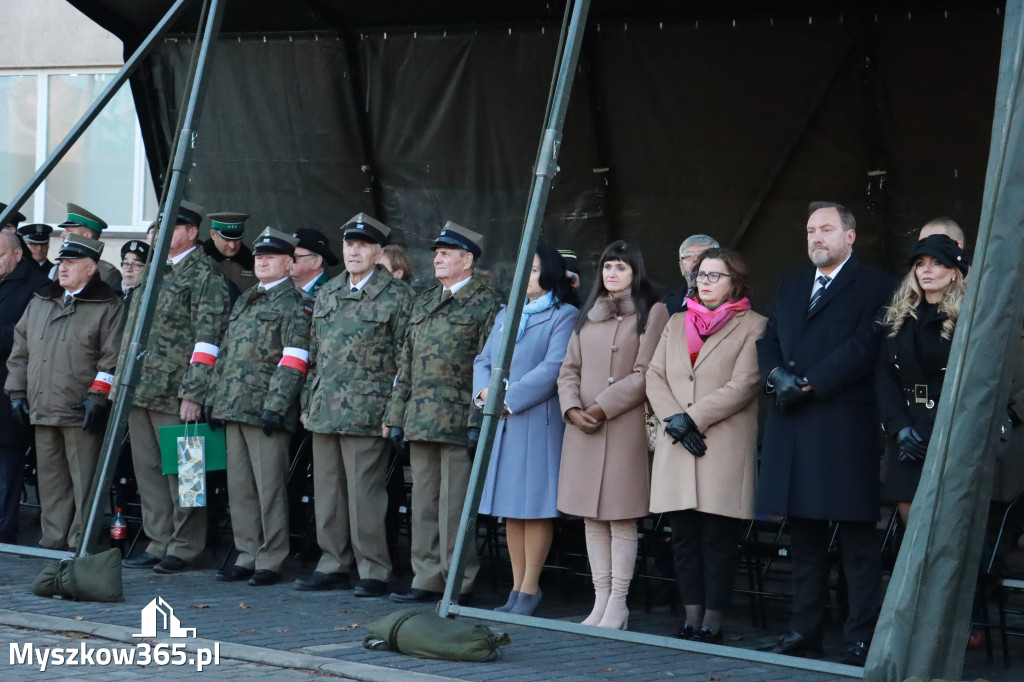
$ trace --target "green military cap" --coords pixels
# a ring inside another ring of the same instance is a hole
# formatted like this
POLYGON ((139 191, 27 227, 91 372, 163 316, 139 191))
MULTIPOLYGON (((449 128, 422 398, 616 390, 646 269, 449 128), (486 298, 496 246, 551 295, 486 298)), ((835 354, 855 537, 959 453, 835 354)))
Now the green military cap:
POLYGON ((268 254, 281 254, 294 256, 294 250, 300 241, 295 237, 268 226, 254 242, 252 251, 254 256, 268 254))
POLYGON ((43 244, 48 243, 53 229, 49 224, 28 224, 17 227, 17 233, 25 242, 35 244, 43 244))
POLYGON ((211 222, 211 229, 215 230, 222 238, 229 240, 238 240, 243 238, 245 230, 245 222, 250 216, 249 214, 230 212, 219 212, 217 213, 211 213, 207 216, 211 222))
POLYGON ((448 220, 440 234, 431 248, 458 248, 471 252, 477 260, 481 256, 484 239, 482 235, 448 220))
POLYGON ((383 223, 363 213, 359 213, 342 226, 343 236, 343 241, 361 241, 383 245, 387 245, 391 229, 383 223))
POLYGON ((80 236, 72 233, 67 235, 55 260, 82 258, 89 258, 94 261, 98 262, 104 246, 100 241, 80 236))
POLYGON ((76 204, 68 202, 67 205, 67 220, 57 226, 62 228, 77 227, 84 227, 98 234, 108 227, 107 223, 91 212, 76 204))

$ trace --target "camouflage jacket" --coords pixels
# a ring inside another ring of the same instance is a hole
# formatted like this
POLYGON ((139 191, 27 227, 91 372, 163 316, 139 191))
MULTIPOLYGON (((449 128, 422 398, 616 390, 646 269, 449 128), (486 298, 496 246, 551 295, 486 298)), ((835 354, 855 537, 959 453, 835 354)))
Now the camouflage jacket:
POLYGON ((471 409, 473 366, 476 356, 482 351, 501 303, 498 294, 474 277, 445 302, 441 301, 442 287, 438 285, 419 295, 415 301, 408 334, 400 356, 398 376, 385 417, 386 425, 403 427, 406 439, 459 445, 465 443, 467 428, 481 425, 481 411, 471 409))
POLYGON ((379 436, 386 406, 395 378, 399 353, 404 342, 415 292, 409 285, 392 277, 384 267, 378 265, 369 282, 359 292, 350 292, 348 272, 343 272, 320 289, 314 305, 310 348, 310 363, 302 400, 302 411, 309 414, 305 427, 315 433, 333 433, 356 436, 379 436))
POLYGON ((113 381, 113 374, 120 348, 125 311, 118 294, 95 274, 72 300, 64 303, 65 290, 55 281, 36 291, 15 328, 13 350, 7 363, 9 371, 5 389, 11 398, 25 398, 29 402, 31 422, 36 425, 75 426, 82 424, 83 412, 72 410, 71 406, 86 398, 106 406, 113 381))
POLYGON ((284 416, 286 428, 293 432, 297 421, 299 396, 308 361, 310 317, 304 311, 303 297, 289 278, 264 293, 254 286, 242 293, 231 311, 220 354, 217 360, 206 403, 213 406, 214 417, 221 420, 256 425, 260 425, 262 410, 269 410, 284 416))
MULTIPOLYGON (((201 404, 205 402, 209 380, 213 373, 215 357, 195 350, 218 348, 226 325, 229 301, 227 282, 216 268, 216 264, 198 247, 175 266, 160 265, 167 269, 161 282, 151 329, 132 405, 171 414, 179 414, 180 400, 187 399, 201 404)), ((145 277, 133 295, 125 334, 130 335, 140 313, 146 281, 145 277)), ((124 366, 124 357, 130 345, 130 336, 124 339, 118 364, 119 372, 124 366)))

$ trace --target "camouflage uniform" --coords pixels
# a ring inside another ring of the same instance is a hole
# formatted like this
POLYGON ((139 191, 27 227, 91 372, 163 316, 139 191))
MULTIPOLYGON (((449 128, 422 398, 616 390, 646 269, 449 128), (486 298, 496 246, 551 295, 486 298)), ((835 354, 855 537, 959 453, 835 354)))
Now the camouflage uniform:
POLYGON ((368 282, 359 291, 351 292, 348 272, 344 272, 321 288, 314 307, 310 349, 310 365, 303 394, 302 411, 309 415, 305 427, 313 433, 315 504, 318 543, 323 553, 315 571, 327 574, 346 572, 355 557, 360 578, 387 581, 392 570, 385 536, 387 442, 380 437, 384 414, 397 370, 398 353, 404 343, 414 292, 408 284, 394 278, 379 264, 368 282))
POLYGON ((243 292, 233 307, 223 341, 224 352, 218 359, 206 403, 212 406, 213 418, 225 422, 228 465, 228 490, 233 530, 238 556, 234 564, 243 568, 278 572, 289 551, 288 513, 286 484, 289 460, 287 431, 278 431, 267 437, 260 428, 262 412, 268 410, 284 416, 285 429, 292 432, 297 424, 298 398, 305 373, 309 343, 309 317, 304 311, 303 295, 286 279, 265 292, 260 285, 243 292))
MULTIPOLYGON (((472 463, 466 451, 466 432, 469 427, 479 427, 482 412, 471 409, 473 362, 482 350, 501 304, 498 294, 474 277, 444 301, 440 284, 417 296, 410 321, 409 333, 400 357, 398 378, 385 417, 386 425, 402 427, 410 444, 410 458, 413 472, 412 539, 413 589, 442 592, 449 570, 472 463)), ((480 561, 472 549, 467 558, 463 593, 471 592, 480 561)))
MULTIPOLYGON (((201 352, 219 346, 227 320, 228 288, 226 281, 216 269, 216 265, 198 246, 174 266, 160 265, 166 269, 156 301, 156 309, 129 417, 134 465, 142 506, 144 530, 150 539, 146 552, 159 559, 169 554, 187 562, 194 561, 205 547, 207 519, 206 508, 185 509, 178 506, 178 476, 162 474, 159 446, 159 427, 180 424, 180 403, 184 398, 203 405, 214 369, 215 354, 201 352)), ((130 334, 140 311, 146 281, 145 276, 133 298, 125 333, 130 334)), ((122 359, 117 366, 124 368, 123 358, 129 344, 122 344, 122 359)))

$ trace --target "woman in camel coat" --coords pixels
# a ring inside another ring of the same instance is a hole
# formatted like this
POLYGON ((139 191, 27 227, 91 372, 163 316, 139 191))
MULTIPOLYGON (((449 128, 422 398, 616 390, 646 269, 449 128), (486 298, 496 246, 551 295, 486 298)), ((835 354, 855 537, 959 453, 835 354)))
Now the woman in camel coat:
POLYGON ((642 256, 636 247, 622 240, 612 243, 602 255, 598 280, 577 321, 558 380, 560 406, 567 425, 563 442, 557 506, 560 512, 584 517, 589 560, 595 587, 595 607, 584 624, 625 630, 627 621, 626 599, 635 564, 637 543, 636 519, 648 514, 650 482, 644 408, 646 368, 668 317, 666 306, 659 302, 646 277, 642 256))
POLYGON ((760 382, 755 343, 763 333, 767 319, 749 310, 747 268, 736 253, 725 249, 711 249, 701 254, 694 268, 696 298, 688 299, 687 313, 673 316, 663 333, 647 374, 647 394, 655 414, 665 420, 658 436, 652 470, 651 512, 670 514, 677 578, 687 617, 678 636, 713 643, 722 642, 721 613, 730 600, 736 567, 741 519, 753 519, 756 475, 757 393, 760 382))

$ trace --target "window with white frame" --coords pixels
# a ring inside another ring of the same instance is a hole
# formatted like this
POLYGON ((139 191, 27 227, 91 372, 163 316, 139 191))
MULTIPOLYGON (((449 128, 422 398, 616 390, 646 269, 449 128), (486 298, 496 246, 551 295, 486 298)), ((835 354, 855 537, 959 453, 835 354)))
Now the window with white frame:
MULTIPOLYGON (((65 219, 67 201, 80 204, 104 219, 112 230, 129 232, 142 231, 157 214, 157 199, 146 161, 139 123, 128 85, 120 90, 63 158, 46 180, 21 209, 30 222, 59 223, 65 219)), ((0 71, 0 201, 8 201, 19 192, 114 76, 114 69, 88 69, 74 72, 44 69, 38 70, 0 71)))

